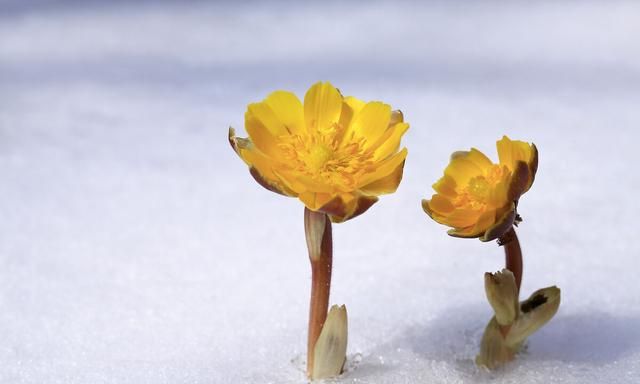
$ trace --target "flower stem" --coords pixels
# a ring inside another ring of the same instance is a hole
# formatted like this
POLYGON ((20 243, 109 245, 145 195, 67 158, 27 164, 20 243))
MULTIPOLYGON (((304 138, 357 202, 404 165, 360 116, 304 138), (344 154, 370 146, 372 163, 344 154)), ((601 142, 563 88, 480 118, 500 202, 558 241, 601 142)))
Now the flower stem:
POLYGON ((305 233, 311 266, 312 272, 312 278, 308 332, 307 359, 307 374, 310 376, 313 371, 314 355, 314 348, 326 319, 328 310, 331 280, 332 262, 332 233, 331 222, 326 214, 312 211, 305 207, 304 215, 305 233))
POLYGON ((522 254, 520 244, 514 228, 513 227, 499 239, 500 244, 504 246, 505 254, 505 267, 513 273, 515 280, 518 293, 521 285, 523 270, 522 254))

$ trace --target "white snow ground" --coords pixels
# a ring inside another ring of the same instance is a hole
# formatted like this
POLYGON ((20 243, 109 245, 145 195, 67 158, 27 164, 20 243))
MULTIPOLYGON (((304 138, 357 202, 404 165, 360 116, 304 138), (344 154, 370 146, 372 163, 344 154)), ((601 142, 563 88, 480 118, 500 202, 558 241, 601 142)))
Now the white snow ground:
POLYGON ((640 180, 637 155, 640 122, 640 4, 636 2, 552 2, 466 3, 461 2, 247 3, 240 4, 87 2, 2 1, 0 11, 0 383, 302 383, 310 275, 302 227, 302 204, 260 189, 228 145, 226 135, 229 124, 242 131, 245 106, 276 89, 290 89, 301 95, 316 80, 330 80, 346 94, 383 100, 403 110, 412 127, 403 143, 410 149, 403 182, 395 195, 386 196, 362 217, 334 227, 335 265, 331 303, 347 303, 350 325, 348 370, 337 383, 640 383, 640 301, 638 228, 640 180), (516 362, 491 374, 474 368, 473 359, 490 312, 483 293, 483 272, 501 269, 504 257, 497 245, 450 238, 420 210, 420 199, 432 195, 430 186, 440 175, 452 151, 475 146, 495 157, 494 143, 503 134, 537 143, 541 153, 537 182, 519 206, 525 220, 519 231, 525 255, 523 294, 554 283, 563 288, 562 304, 556 318, 532 338, 516 362))

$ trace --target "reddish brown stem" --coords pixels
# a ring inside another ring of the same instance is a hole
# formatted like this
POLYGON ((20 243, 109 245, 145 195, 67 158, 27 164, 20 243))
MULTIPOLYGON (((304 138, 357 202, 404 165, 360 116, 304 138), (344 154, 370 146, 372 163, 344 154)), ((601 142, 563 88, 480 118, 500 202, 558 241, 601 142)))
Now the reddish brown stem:
POLYGON ((307 374, 310 376, 313 370, 314 354, 314 348, 326 319, 328 311, 331 280, 332 262, 332 233, 331 222, 326 214, 312 211, 305 207, 304 219, 305 227, 305 232, 311 265, 312 273, 311 296, 310 301, 308 334, 307 357, 307 374))
POLYGON ((519 292, 521 284, 523 269, 522 254, 520 244, 514 228, 512 227, 506 234, 502 236, 500 240, 504 247, 505 253, 505 267, 513 273, 518 291, 519 292))

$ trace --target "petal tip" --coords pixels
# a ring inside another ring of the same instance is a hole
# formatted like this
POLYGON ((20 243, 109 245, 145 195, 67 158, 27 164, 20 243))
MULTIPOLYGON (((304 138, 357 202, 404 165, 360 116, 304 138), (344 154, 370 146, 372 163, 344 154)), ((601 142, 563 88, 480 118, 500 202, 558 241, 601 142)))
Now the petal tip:
POLYGON ((421 205, 425 213, 426 213, 430 216, 432 215, 432 211, 429 206, 429 204, 430 200, 424 199, 421 200, 421 205))
POLYGON ((391 118, 388 126, 392 126, 396 124, 404 122, 404 116, 402 111, 400 110, 395 110, 391 111, 391 118))
POLYGON ((237 148, 236 139, 236 134, 235 129, 231 126, 229 126, 228 133, 228 139, 229 143, 234 151, 237 153, 238 152, 237 148))

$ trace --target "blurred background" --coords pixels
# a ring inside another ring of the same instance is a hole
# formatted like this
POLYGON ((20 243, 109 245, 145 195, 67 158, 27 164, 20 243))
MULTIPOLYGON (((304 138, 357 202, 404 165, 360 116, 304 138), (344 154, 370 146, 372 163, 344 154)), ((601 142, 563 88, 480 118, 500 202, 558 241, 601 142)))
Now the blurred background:
POLYGON ((243 137, 245 106, 280 88, 302 96, 315 81, 329 80, 344 93, 366 100, 382 100, 402 110, 411 127, 402 143, 410 150, 402 185, 360 218, 334 226, 334 273, 331 303, 348 304, 350 327, 347 370, 337 383, 478 383, 630 383, 640 377, 640 287, 637 280, 640 175, 637 164, 640 110, 640 3, 632 1, 467 2, 463 1, 243 2, 165 1, 2 1, 0 8, 0 383, 303 383, 310 274, 302 224, 302 203, 267 192, 257 185, 227 143, 227 128, 233 125, 243 137), (492 314, 483 293, 483 273, 503 268, 502 250, 492 243, 451 238, 422 212, 419 200, 431 197, 431 186, 441 175, 451 152, 476 147, 496 161, 495 141, 503 136, 537 143, 541 162, 535 185, 520 201, 520 236, 524 253, 523 295, 555 283, 563 289, 563 302, 555 319, 535 335, 515 363, 493 374, 476 369, 473 362, 482 332, 492 314))

